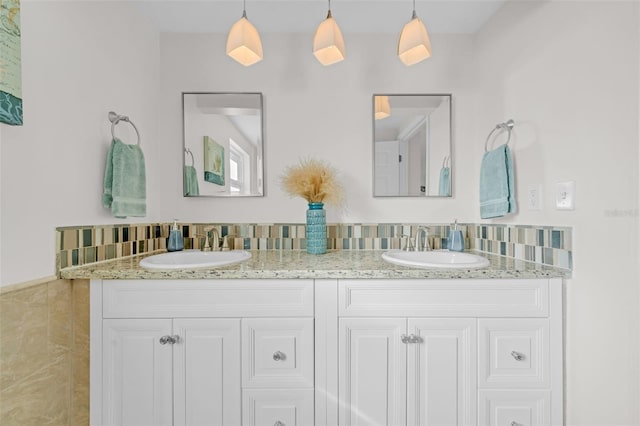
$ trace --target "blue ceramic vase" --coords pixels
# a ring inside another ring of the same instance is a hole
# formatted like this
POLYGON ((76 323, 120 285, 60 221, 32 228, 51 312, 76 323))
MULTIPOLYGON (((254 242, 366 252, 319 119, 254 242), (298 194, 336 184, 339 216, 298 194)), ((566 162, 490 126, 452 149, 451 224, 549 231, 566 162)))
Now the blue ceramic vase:
POLYGON ((327 248, 326 213, 323 207, 325 203, 319 202, 312 202, 308 204, 306 220, 306 249, 308 254, 326 254, 327 248))

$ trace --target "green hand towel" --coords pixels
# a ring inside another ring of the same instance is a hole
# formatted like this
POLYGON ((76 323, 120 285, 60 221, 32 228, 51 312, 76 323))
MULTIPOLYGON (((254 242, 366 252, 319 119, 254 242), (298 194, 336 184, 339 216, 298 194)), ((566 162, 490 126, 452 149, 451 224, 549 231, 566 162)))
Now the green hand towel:
POLYGON ((482 219, 500 217, 516 211, 516 207, 513 163, 509 147, 505 144, 495 149, 484 154, 481 166, 480 183, 480 211, 482 219))
POLYGON ((184 194, 187 196, 199 196, 199 189, 196 169, 192 166, 184 166, 184 194))
POLYGON ((439 196, 450 196, 451 194, 450 167, 442 167, 440 171, 439 182, 439 196))
POLYGON ((124 218, 129 216, 140 217, 146 217, 146 182, 144 156, 142 151, 138 145, 128 145, 116 138, 112 141, 107 158, 103 189, 103 206, 111 209, 113 215, 118 218, 124 218))

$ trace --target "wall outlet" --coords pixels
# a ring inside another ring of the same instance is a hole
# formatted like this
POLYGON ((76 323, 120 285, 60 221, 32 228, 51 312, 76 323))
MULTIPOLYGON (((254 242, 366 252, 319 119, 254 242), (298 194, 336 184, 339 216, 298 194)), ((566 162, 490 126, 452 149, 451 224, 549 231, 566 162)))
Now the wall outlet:
POLYGON ((535 184, 533 185, 529 185, 527 191, 527 206, 528 210, 541 210, 542 208, 541 198, 542 198, 542 184, 535 184))
POLYGON ((574 210, 575 206, 575 181, 567 181, 569 182, 556 183, 556 210, 574 210))

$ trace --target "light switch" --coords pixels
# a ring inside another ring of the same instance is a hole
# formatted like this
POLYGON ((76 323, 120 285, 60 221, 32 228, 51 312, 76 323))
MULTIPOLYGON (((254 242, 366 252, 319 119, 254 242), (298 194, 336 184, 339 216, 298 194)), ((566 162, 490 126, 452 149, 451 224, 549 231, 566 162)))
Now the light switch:
POLYGON ((575 181, 567 181, 569 182, 556 183, 556 210, 574 210, 575 200, 575 181))

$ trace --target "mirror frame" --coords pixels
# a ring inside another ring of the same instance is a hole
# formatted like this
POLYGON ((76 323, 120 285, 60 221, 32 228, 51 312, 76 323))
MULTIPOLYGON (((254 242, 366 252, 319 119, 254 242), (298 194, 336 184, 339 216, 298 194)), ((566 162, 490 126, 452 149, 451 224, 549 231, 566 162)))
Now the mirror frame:
POLYGON ((182 148, 181 153, 183 160, 183 169, 187 165, 186 144, 185 111, 185 95, 256 95, 259 97, 260 117, 260 126, 262 157, 262 175, 258 177, 262 182, 262 190, 260 194, 252 194, 232 195, 228 193, 221 195, 208 195, 188 196, 185 192, 184 172, 182 173, 183 177, 183 198, 197 198, 201 197, 208 198, 236 198, 265 197, 265 160, 264 149, 265 145, 264 138, 265 134, 264 115, 264 97, 262 92, 213 92, 189 91, 181 93, 182 117, 182 148))
POLYGON ((453 126, 453 93, 374 93, 372 96, 371 106, 372 106, 371 114, 372 124, 372 165, 371 169, 372 187, 372 196, 375 198, 419 198, 429 199, 431 198, 452 199, 454 195, 453 175, 454 177, 453 168, 454 163, 453 154, 454 149, 453 126), (389 97, 398 96, 428 96, 449 97, 449 146, 450 190, 449 196, 433 195, 376 195, 375 188, 375 136, 376 132, 375 105, 377 96, 385 96, 389 97))

